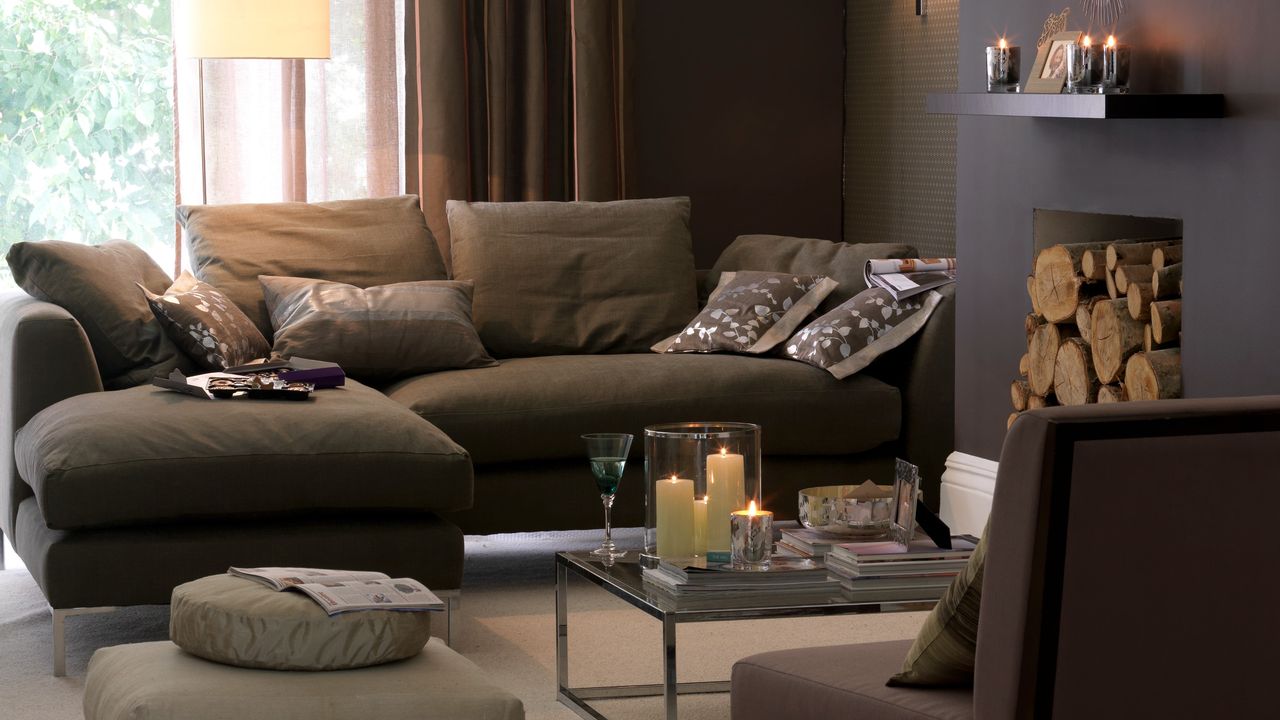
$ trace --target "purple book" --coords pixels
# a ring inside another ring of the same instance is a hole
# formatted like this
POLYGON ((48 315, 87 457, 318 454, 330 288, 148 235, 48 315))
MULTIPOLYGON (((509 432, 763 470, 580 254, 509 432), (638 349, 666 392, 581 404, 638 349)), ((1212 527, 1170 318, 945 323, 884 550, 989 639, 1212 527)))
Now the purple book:
POLYGON ((289 369, 281 370, 278 374, 281 379, 290 382, 304 382, 313 384, 317 389, 339 387, 345 384, 345 373, 339 365, 331 362, 308 359, 294 356, 288 359, 289 369))

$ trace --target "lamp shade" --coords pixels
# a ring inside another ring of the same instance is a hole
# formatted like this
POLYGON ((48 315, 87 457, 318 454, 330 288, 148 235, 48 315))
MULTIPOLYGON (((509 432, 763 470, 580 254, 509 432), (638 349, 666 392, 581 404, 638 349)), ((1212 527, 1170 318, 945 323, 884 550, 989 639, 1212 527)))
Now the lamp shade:
POLYGON ((205 58, 267 58, 294 59, 330 57, 330 23, 329 0, 173 0, 175 38, 178 53, 184 57, 205 58))

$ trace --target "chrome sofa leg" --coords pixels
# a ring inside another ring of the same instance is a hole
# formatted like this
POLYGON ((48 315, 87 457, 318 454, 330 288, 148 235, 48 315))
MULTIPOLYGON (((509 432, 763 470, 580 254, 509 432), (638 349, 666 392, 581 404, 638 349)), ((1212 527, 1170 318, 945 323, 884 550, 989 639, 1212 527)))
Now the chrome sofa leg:
POLYGON ((460 608, 460 590, 447 590, 443 591, 436 591, 436 595, 446 602, 445 617, 446 624, 444 638, 446 645, 452 647, 455 630, 456 616, 460 608))
POLYGON ((2 529, 0 532, 0 571, 6 570, 6 565, 5 561, 6 557, 5 547, 7 542, 2 529))
POLYGON ((51 608, 52 616, 53 646, 53 676, 58 677, 66 677, 65 629, 65 621, 67 617, 82 615, 113 612, 118 608, 112 607, 87 607, 85 608, 77 608, 61 609, 51 608))

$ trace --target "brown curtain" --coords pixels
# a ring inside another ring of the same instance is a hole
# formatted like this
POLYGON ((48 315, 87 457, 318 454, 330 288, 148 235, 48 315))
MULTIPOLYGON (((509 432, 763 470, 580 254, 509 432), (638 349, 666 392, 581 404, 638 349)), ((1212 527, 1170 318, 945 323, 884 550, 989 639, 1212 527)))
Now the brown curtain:
POLYGON ((624 197, 625 120, 624 64, 625 0, 406 0, 406 64, 405 191, 420 194, 428 224, 449 259, 449 236, 445 212, 445 200, 500 201, 547 200, 610 200, 624 197))

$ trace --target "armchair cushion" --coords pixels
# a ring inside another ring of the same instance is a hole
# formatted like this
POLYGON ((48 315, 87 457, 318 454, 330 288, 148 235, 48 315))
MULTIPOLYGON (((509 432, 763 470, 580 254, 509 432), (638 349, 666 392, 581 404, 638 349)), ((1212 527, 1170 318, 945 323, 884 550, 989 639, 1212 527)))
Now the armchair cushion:
POLYGON ((376 391, 353 381, 341 388, 318 391, 306 402, 202 399, 149 387, 71 397, 42 410, 16 435, 15 452, 19 474, 33 490, 49 528, 66 529, 197 518, 230 518, 268 515, 371 510, 438 511, 461 509, 470 506, 472 474, 468 454, 439 430, 376 391))

